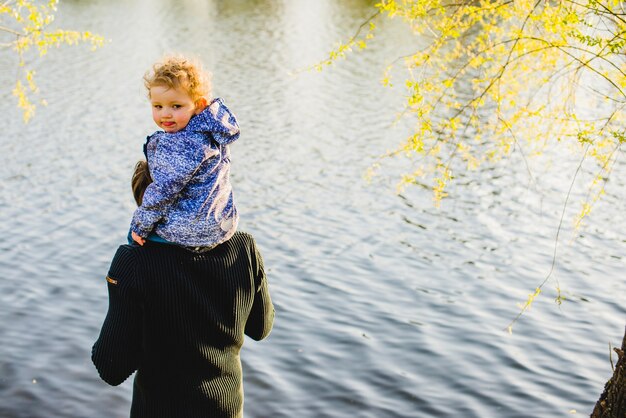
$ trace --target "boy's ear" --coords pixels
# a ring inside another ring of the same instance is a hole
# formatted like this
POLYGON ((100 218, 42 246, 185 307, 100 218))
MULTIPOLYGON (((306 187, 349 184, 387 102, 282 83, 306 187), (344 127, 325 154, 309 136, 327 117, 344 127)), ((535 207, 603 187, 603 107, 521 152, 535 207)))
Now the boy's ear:
POLYGON ((204 110, 207 106, 207 102, 206 98, 203 98, 203 97, 195 101, 195 108, 196 106, 195 114, 198 114, 204 110))

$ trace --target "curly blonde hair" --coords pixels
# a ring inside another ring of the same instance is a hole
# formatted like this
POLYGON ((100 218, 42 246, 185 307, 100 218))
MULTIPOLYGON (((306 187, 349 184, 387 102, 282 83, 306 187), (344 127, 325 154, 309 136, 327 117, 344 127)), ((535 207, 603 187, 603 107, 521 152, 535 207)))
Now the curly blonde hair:
POLYGON ((148 96, 150 96, 150 89, 155 86, 166 86, 170 88, 181 89, 187 92, 194 102, 201 98, 209 99, 211 86, 210 81, 210 73, 204 70, 199 62, 179 55, 173 55, 171 56, 166 56, 160 61, 154 64, 151 70, 143 76, 144 84, 148 91, 148 96))

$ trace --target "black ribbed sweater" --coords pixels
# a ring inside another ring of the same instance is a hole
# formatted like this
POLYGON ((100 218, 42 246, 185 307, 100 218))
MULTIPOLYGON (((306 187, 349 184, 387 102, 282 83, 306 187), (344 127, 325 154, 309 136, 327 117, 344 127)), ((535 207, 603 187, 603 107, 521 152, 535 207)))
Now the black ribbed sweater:
POLYGON ((243 409, 242 371, 239 354, 245 334, 256 340, 264 339, 272 328, 274 313, 260 254, 251 235, 238 231, 231 239, 207 253, 197 254, 174 245, 148 242, 143 246, 119 246, 108 273, 109 308, 98 339, 92 348, 92 359, 102 379, 112 385, 119 385, 136 370, 130 418, 145 418, 241 417, 243 409))

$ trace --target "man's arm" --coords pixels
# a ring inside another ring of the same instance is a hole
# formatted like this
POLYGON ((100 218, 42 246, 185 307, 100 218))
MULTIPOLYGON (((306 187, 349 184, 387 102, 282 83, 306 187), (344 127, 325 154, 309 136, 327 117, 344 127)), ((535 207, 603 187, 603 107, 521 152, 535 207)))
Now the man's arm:
POLYGON ((257 341, 265 338, 270 334, 273 324, 275 313, 274 307, 271 299, 269 289, 261 255, 252 238, 250 252, 255 282, 255 288, 254 301, 245 328, 245 334, 257 341))
POLYGON ((127 247, 122 246, 118 250, 113 260, 108 274, 106 278, 108 286, 109 300, 109 308, 98 339, 92 349, 92 360, 102 379, 109 384, 115 386, 120 384, 124 381, 138 368, 141 350, 141 331, 142 315, 139 298, 135 286, 135 279, 134 275, 135 263, 127 247))
POLYGON ((145 190, 142 201, 142 205, 135 210, 131 224, 131 231, 143 238, 147 237, 154 227, 164 216, 170 207, 176 200, 182 190, 192 178, 205 160, 210 158, 211 154, 205 152, 204 141, 200 135, 183 132, 179 134, 160 134, 158 149, 150 163, 153 181, 145 190))

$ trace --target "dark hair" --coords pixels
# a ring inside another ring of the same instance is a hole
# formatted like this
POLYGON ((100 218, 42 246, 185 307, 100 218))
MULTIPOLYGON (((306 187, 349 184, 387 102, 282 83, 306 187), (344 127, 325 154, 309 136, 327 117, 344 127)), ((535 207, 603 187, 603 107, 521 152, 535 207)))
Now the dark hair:
POLYGON ((131 186, 134 198, 138 206, 142 205, 142 201, 145 190, 149 184, 153 181, 150 175, 147 161, 141 160, 136 163, 134 172, 132 178, 131 182, 131 186))

